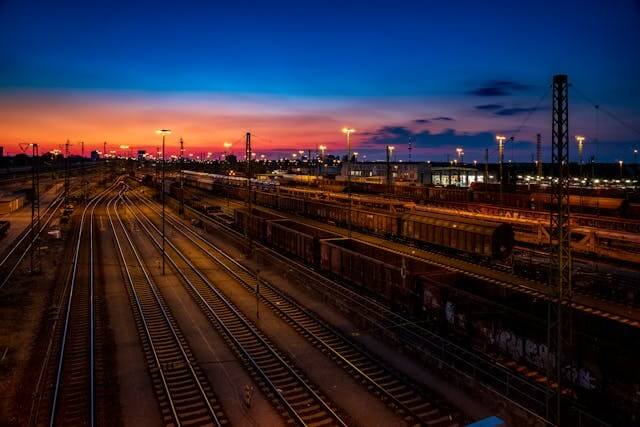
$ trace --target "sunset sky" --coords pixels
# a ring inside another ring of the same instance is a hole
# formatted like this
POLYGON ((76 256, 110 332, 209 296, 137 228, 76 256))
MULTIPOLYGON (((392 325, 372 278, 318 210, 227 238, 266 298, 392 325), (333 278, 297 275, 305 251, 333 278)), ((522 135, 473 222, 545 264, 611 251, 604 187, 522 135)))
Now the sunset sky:
POLYGON ((504 155, 514 160, 530 160, 536 133, 541 133, 546 147, 550 145, 551 97, 549 88, 553 73, 567 73, 570 80, 570 132, 587 136, 585 157, 596 153, 601 161, 631 160, 633 148, 640 145, 640 0, 564 2, 552 1, 520 2, 507 1, 399 2, 368 1, 276 2, 218 2, 196 1, 166 2, 44 2, 4 0, 0 4, 0 145, 13 154, 21 142, 37 142, 47 149, 57 148, 69 138, 77 151, 82 139, 88 149, 101 148, 104 140, 112 150, 124 143, 136 149, 152 150, 161 140, 153 131, 162 126, 173 130, 168 151, 173 153, 180 136, 190 152, 222 152, 224 140, 234 144, 234 152, 242 151, 245 132, 254 134, 254 151, 275 156, 327 144, 329 153, 345 153, 343 126, 355 127, 354 146, 371 160, 383 158, 385 144, 396 145, 398 158, 406 158, 408 140, 414 140, 413 159, 441 161, 463 146, 466 160, 481 159, 486 147, 495 161, 497 132, 516 138, 504 155))

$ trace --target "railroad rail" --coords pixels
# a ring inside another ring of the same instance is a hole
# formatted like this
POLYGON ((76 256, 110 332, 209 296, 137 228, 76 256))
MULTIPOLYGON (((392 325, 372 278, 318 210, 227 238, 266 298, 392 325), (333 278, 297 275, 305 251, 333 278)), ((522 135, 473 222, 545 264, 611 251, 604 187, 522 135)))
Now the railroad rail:
POLYGON ((165 424, 197 426, 221 426, 229 423, 220 406, 206 377, 198 365, 185 339, 159 290, 150 275, 142 260, 140 253, 123 223, 117 207, 118 194, 108 202, 107 209, 108 216, 120 262, 126 281, 138 331, 165 424))
MULTIPOLYGON (((166 244, 166 258, 174 270, 186 285, 188 290, 210 320, 222 334, 227 342, 267 394, 280 402, 277 407, 286 420, 301 425, 335 425, 346 426, 345 422, 326 397, 322 396, 315 386, 310 383, 297 368, 280 353, 276 348, 237 307, 226 298, 189 260, 168 238, 166 244)), ((157 248, 161 252, 161 243, 157 237, 159 230, 140 210, 141 215, 134 215, 136 220, 157 248)), ((133 214, 131 204, 126 204, 133 214)))
MULTIPOLYGON (((32 230, 30 226, 22 232, 15 242, 12 243, 11 248, 0 261, 0 271, 4 272, 3 278, 0 284, 0 290, 7 284, 20 264, 29 252, 35 240, 35 235, 32 239, 32 230), (27 245, 22 251, 21 248, 26 244, 27 245)), ((41 222, 41 226, 37 233, 38 236, 46 229, 53 218, 57 210, 61 205, 63 201, 63 197, 61 193, 52 201, 43 213, 44 221, 41 222)))
MULTIPOLYGON (((210 259, 216 263, 250 293, 255 293, 277 314, 314 345, 330 357, 358 381, 365 384, 370 391, 404 416, 407 421, 432 425, 455 425, 462 424, 463 416, 431 393, 419 388, 357 344, 319 318, 316 314, 303 307, 296 301, 268 282, 255 277, 253 273, 218 247, 178 220, 172 214, 167 217, 172 226, 210 259)), ((158 210, 148 198, 137 195, 138 199, 158 215, 158 210)))
POLYGON ((96 425, 96 419, 96 337, 95 330, 96 324, 94 299, 94 213, 96 208, 116 185, 115 183, 90 200, 82 211, 73 253, 70 270, 63 293, 67 298, 58 311, 59 317, 53 327, 54 332, 59 330, 60 340, 59 349, 54 342, 54 333, 44 362, 37 388, 40 398, 35 400, 31 418, 35 423, 40 417, 40 400, 47 390, 41 390, 43 377, 47 371, 52 371, 53 383, 50 388, 51 404, 47 422, 50 426, 61 425, 96 425), (58 355, 57 364, 52 360, 55 348, 58 355))

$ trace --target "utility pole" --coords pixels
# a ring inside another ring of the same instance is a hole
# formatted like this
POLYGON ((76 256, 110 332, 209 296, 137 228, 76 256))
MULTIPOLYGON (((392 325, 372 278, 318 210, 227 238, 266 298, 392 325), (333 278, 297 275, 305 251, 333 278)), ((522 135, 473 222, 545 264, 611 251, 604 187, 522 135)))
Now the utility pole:
POLYGON ((348 231, 348 236, 351 240, 352 216, 352 201, 351 178, 351 134, 356 130, 352 128, 343 128, 342 132, 346 134, 347 146, 348 150, 347 165, 347 185, 349 205, 349 210, 347 219, 348 231))
POLYGON ((103 158, 103 166, 102 164, 103 170, 102 168, 103 180, 105 187, 106 185, 106 180, 107 182, 106 175, 107 166, 106 163, 108 162, 107 157, 106 146, 107 144, 105 140, 103 143, 103 150, 102 154, 103 158))
POLYGON ((538 133, 536 139, 536 173, 538 178, 542 177, 542 152, 541 139, 541 135, 542 134, 538 133))
MULTIPOLYGON (((246 132, 246 144, 245 148, 246 164, 247 186, 247 199, 248 215, 251 215, 252 210, 251 191, 251 152, 252 154, 251 145, 251 136, 250 132, 246 132)), ((248 245, 249 255, 252 251, 252 241, 251 236, 246 227, 245 228, 245 234, 248 240, 248 245)))
POLYGON ((70 143, 68 139, 65 144, 65 150, 64 173, 64 203, 65 209, 69 204, 69 193, 70 187, 69 189, 70 184, 69 179, 69 149, 70 143))
POLYGON ((572 344, 572 330, 570 305, 572 297, 572 284, 571 269, 569 191, 570 178, 569 167, 568 106, 568 75, 554 75, 553 80, 552 123, 552 165, 553 171, 550 220, 550 285, 554 299, 549 302, 548 317, 548 352, 549 356, 555 353, 555 364, 551 358, 547 361, 549 384, 547 411, 548 418, 555 419, 557 426, 561 424, 562 416, 561 409, 563 373, 562 369, 565 352, 572 344), (551 380, 555 380, 556 384, 555 388, 551 388, 551 380), (550 409, 555 399, 555 410, 550 409))
POLYGON ((31 237, 30 256, 30 270, 31 274, 37 274, 40 270, 39 236, 40 232, 40 208, 39 185, 39 155, 38 144, 32 144, 20 144, 20 147, 24 153, 30 146, 32 153, 31 163, 32 175, 32 183, 31 218, 30 233, 31 237))
POLYGON ((86 200, 87 196, 87 190, 88 182, 86 178, 86 174, 84 169, 85 165, 85 164, 84 141, 81 141, 81 166, 82 186, 83 200, 87 201, 86 200))
POLYGON ((160 153, 160 148, 158 147, 156 147, 156 153, 155 172, 155 180, 156 184, 157 184, 159 176, 159 167, 160 157, 159 159, 160 153))
POLYGON ((184 196, 183 173, 183 164, 184 156, 183 158, 184 148, 184 142, 182 138, 180 138, 180 155, 179 159, 180 165, 180 170, 179 174, 180 182, 180 210, 179 212, 182 216, 184 213, 184 196))
POLYGON ((162 129, 155 132, 162 135, 162 175, 161 190, 162 212, 162 275, 166 274, 165 273, 165 257, 166 259, 165 246, 166 239, 165 230, 165 190, 164 186, 165 182, 165 141, 166 135, 171 133, 171 130, 167 129, 162 129))

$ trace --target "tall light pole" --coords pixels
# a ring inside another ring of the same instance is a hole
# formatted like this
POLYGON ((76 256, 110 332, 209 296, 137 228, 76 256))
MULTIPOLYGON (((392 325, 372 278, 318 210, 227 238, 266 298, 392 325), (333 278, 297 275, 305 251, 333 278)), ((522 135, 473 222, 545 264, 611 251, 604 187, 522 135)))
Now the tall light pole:
POLYGON ((386 148, 386 152, 387 180, 387 193, 391 193, 391 169, 390 160, 392 157, 392 153, 395 148, 394 146, 387 146, 386 148))
POLYGON ((165 232, 165 187, 164 189, 165 181, 165 141, 166 135, 170 134, 172 130, 166 129, 155 130, 157 134, 162 135, 162 164, 161 187, 162 215, 162 274, 165 275, 165 239, 166 241, 165 232))
POLYGON ((183 177, 183 173, 184 165, 183 167, 184 156, 183 158, 184 150, 184 142, 182 138, 180 138, 180 158, 179 156, 180 170, 179 174, 180 180, 180 214, 183 215, 184 213, 184 193, 183 177))
POLYGON ((619 160, 619 168, 620 180, 622 180, 623 174, 623 160, 619 160))
POLYGON ((463 149, 461 147, 457 147, 459 148, 456 148, 458 163, 462 164, 463 149))
POLYGON ((583 151, 585 138, 586 137, 578 135, 574 137, 576 139, 578 144, 579 162, 579 175, 581 179, 582 177, 583 155, 583 151))
POLYGON ((348 150, 347 165, 347 186, 349 203, 348 222, 348 237, 351 238, 351 225, 352 205, 351 182, 351 170, 350 166, 351 162, 351 134, 355 132, 355 129, 346 127, 341 130, 346 136, 347 146, 348 150))
POLYGON ((499 194, 500 208, 503 204, 503 172, 504 150, 504 142, 507 138, 505 136, 497 135, 496 140, 498 141, 499 147, 499 194))
POLYGON ((317 175, 319 176, 321 172, 321 164, 323 164, 324 163, 325 151, 327 147, 325 145, 321 145, 318 147, 321 153, 320 158, 317 162, 317 175))
POLYGON ((223 145, 225 150, 224 149, 225 162, 227 159, 227 154, 228 150, 232 147, 232 144, 228 142, 225 141, 223 145))

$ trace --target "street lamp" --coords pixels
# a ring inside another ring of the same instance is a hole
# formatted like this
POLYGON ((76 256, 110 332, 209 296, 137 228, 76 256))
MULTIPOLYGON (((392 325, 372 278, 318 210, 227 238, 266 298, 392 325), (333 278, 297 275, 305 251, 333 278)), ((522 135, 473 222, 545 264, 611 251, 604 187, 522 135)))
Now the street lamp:
POLYGON ((347 184, 349 204, 348 225, 348 237, 351 238, 351 221, 352 207, 351 182, 351 172, 350 168, 351 160, 351 134, 355 132, 355 129, 346 127, 341 130, 346 136, 347 146, 348 150, 347 165, 347 184))
POLYGON ((162 274, 165 274, 165 212, 165 187, 164 189, 165 181, 165 141, 166 135, 171 134, 171 130, 167 129, 160 129, 155 131, 157 135, 162 135, 162 162, 161 189, 162 211, 162 274))
POLYGON ((225 162, 227 159, 227 152, 232 146, 232 144, 228 142, 225 141, 223 145, 225 149, 224 154, 225 158, 225 162))
POLYGON ((387 146, 386 148, 386 152, 387 174, 387 192, 390 193, 391 191, 391 176, 390 159, 392 158, 392 154, 395 147, 393 146, 387 146))
POLYGON ((320 145, 319 148, 321 152, 321 155, 323 161, 324 159, 325 151, 327 147, 324 145, 320 145))
POLYGON ((582 178, 582 174, 583 156, 583 152, 585 137, 583 136, 578 135, 574 137, 576 139, 578 144, 579 162, 579 172, 580 178, 582 178))
POLYGON ((503 172, 504 150, 504 142, 506 139, 506 137, 501 135, 496 135, 496 139, 499 145, 499 177, 500 207, 502 207, 503 201, 503 172))
POLYGON ((354 162, 357 163, 357 158, 359 153, 357 152, 355 152, 353 153, 354 157, 354 162))
POLYGON ((623 173, 623 160, 619 160, 619 167, 620 179, 622 179, 623 173))
POLYGON ((456 148, 456 149, 458 160, 459 163, 462 164, 463 149, 460 147, 456 148))

